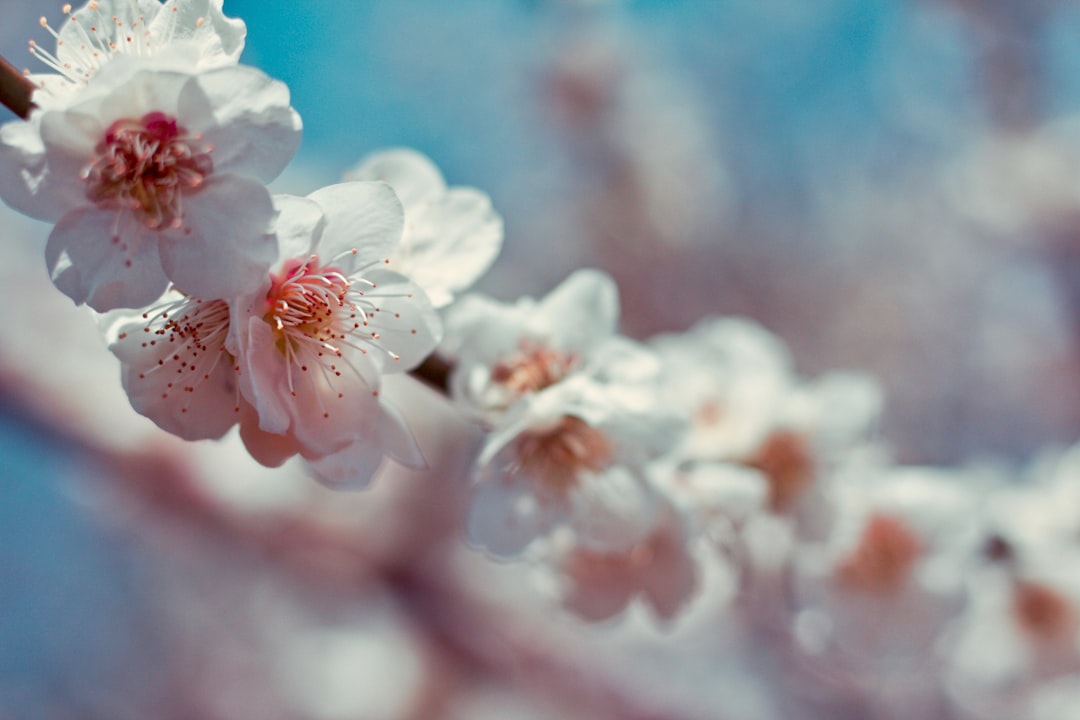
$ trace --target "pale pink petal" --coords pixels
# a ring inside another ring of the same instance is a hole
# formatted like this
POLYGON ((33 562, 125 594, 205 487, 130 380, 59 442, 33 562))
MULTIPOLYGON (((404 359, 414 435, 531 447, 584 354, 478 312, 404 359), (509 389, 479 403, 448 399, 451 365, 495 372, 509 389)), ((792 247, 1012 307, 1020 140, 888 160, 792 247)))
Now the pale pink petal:
POLYGON ((394 253, 401 238, 404 222, 403 208, 392 189, 384 183, 350 182, 322 188, 308 197, 319 204, 326 218, 326 224, 319 242, 318 253, 325 263, 334 258, 340 258, 333 263, 348 276, 362 269, 382 266, 394 253))
POLYGON ((615 552, 629 549, 644 539, 656 522, 658 510, 658 500, 638 475, 625 468, 615 466, 597 474, 580 472, 578 483, 569 494, 569 522, 583 548, 603 552, 615 552))
POLYGON ((278 176, 295 154, 301 139, 302 123, 300 117, 289 105, 290 100, 287 86, 250 67, 236 65, 200 74, 186 90, 180 104, 181 110, 207 102, 213 109, 213 121, 205 126, 190 125, 188 130, 204 132, 206 140, 214 146, 214 162, 217 171, 250 175, 267 182, 278 176))
POLYGON ((240 417, 240 435, 243 442, 248 451, 256 461, 267 467, 278 467, 286 461, 300 452, 300 446, 291 435, 270 433, 265 431, 259 427, 260 420, 253 407, 246 402, 242 402, 240 417))
POLYGON ((116 308, 146 306, 161 296, 168 286, 168 281, 161 266, 156 235, 136 222, 117 223, 120 219, 116 212, 84 207, 73 211, 64 216, 50 234, 46 250, 46 259, 54 285, 78 304, 86 303, 101 313, 116 308))
POLYGON ((582 550, 575 550, 564 560, 565 581, 563 603, 566 608, 586 620, 595 621, 605 620, 617 615, 625 609, 634 594, 633 574, 625 557, 618 555, 598 554, 582 550))
POLYGON ((232 358, 220 348, 207 348, 207 357, 193 374, 182 362, 191 362, 190 352, 178 356, 177 348, 164 337, 144 332, 148 322, 144 320, 127 324, 110 348, 122 362, 122 381, 133 408, 165 430, 187 440, 213 439, 221 436, 238 421, 236 376, 232 358))
POLYGON ((640 571, 642 590, 645 599, 660 618, 671 619, 692 599, 699 587, 698 566, 687 545, 688 540, 676 518, 667 523, 648 541, 647 548, 649 559, 648 566, 640 571))
POLYGON ((242 395, 253 407, 257 416, 259 428, 268 433, 283 434, 289 430, 291 422, 289 404, 292 394, 286 364, 277 344, 277 337, 267 323, 259 316, 248 318, 240 333, 241 341, 239 352, 241 363, 240 384, 242 395))
POLYGON ((395 148, 374 153, 366 157, 354 168, 345 174, 345 179, 351 181, 381 181, 390 185, 395 191, 407 213, 411 214, 429 202, 436 199, 446 191, 446 184, 438 168, 425 156, 413 150, 405 148, 395 148))
POLYGON ((198 191, 184 199, 184 228, 163 232, 161 240, 161 262, 166 272, 180 290, 203 299, 226 298, 250 292, 264 284, 270 266, 277 257, 277 243, 270 226, 275 213, 270 194, 264 185, 253 180, 229 175, 216 175, 210 177, 198 191))

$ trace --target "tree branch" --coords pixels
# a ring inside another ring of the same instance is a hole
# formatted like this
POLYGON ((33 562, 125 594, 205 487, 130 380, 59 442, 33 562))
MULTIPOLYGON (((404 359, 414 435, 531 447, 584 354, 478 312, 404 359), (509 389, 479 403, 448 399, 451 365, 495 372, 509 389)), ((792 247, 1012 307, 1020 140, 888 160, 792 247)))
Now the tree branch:
POLYGON ((27 119, 34 106, 32 96, 35 89, 33 82, 1 56, 0 58, 0 103, 9 109, 22 119, 27 119))

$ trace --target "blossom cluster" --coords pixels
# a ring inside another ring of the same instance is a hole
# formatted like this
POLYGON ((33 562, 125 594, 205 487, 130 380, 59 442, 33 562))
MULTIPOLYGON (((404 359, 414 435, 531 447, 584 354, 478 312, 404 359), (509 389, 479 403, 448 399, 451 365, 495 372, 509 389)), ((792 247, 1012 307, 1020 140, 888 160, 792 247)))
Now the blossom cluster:
POLYGON ((33 75, 35 107, 29 117, 0 127, 0 199, 32 217, 54 223, 46 248, 46 265, 58 290, 92 309, 109 341, 133 407, 166 431, 188 440, 219 439, 235 427, 254 460, 271 467, 300 455, 318 481, 335 488, 363 488, 387 459, 413 469, 428 462, 405 417, 382 393, 383 375, 408 373, 435 356, 449 365, 446 399, 484 434, 471 470, 464 533, 470 545, 501 561, 530 561, 552 578, 564 607, 591 621, 612 618, 637 601, 665 621, 689 610, 710 572, 727 574, 752 626, 789 633, 796 651, 859 678, 934 657, 926 672, 963 703, 1021 687, 1031 692, 1012 702, 1052 703, 1077 689, 1051 684, 1080 666, 1080 591, 1071 578, 1080 523, 1075 451, 1035 469, 1036 481, 1017 487, 996 471, 953 472, 893 466, 876 430, 883 396, 875 381, 852 372, 800 378, 784 343, 750 319, 713 317, 683 332, 637 341, 619 334, 620 302, 615 282, 603 272, 579 269, 544 297, 506 303, 468 291, 493 263, 503 242, 503 222, 485 192, 449 185, 433 162, 410 149, 383 150, 366 156, 338 182, 301 197, 271 193, 266 185, 282 172, 299 146, 301 123, 284 85, 239 62, 246 27, 223 14, 221 0, 95 0, 65 15, 52 52, 32 42, 31 51, 53 72, 33 75), (1003 649, 986 654, 987 636, 1003 649))
POLYGON ((301 122, 285 85, 239 62, 246 30, 243 22, 223 15, 221 0, 107 0, 65 10, 66 19, 57 31, 42 17, 42 26, 57 39, 54 53, 31 41, 30 51, 54 72, 32 75, 34 107, 28 118, 0 128, 0 195, 11 207, 54 224, 45 252, 53 284, 73 300, 100 313, 134 408, 166 430, 188 440, 222 437, 235 424, 254 458, 273 467, 298 454, 336 482, 366 483, 385 455, 409 466, 423 466, 423 457, 397 412, 380 397, 380 377, 413 369, 429 355, 441 338, 442 324, 436 310, 491 264, 502 241, 501 222, 484 194, 467 188, 448 188, 434 165, 414 152, 392 151, 370 157, 352 172, 349 180, 300 197, 272 194, 266 185, 282 172, 300 144, 301 122), (449 253, 455 266, 442 264, 449 253))

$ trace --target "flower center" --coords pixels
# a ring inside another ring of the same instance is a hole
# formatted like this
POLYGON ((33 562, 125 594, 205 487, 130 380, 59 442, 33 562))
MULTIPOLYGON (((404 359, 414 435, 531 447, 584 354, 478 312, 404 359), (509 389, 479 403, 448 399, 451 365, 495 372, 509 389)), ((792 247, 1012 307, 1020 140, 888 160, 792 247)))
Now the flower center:
POLYGON ((109 207, 132 210, 152 229, 181 227, 184 196, 198 191, 212 170, 211 147, 199 143, 200 138, 191 136, 171 116, 154 111, 137 120, 125 119, 113 123, 96 149, 97 158, 86 171, 86 195, 92 202, 109 207))
POLYGON ((524 436, 519 445, 518 452, 521 466, 542 478, 547 488, 558 496, 564 496, 577 482, 578 474, 583 471, 600 472, 612 462, 612 447, 607 437, 578 417, 564 416, 553 428, 530 433, 524 436))
POLYGON ((520 345, 520 352, 497 363, 492 369, 491 377, 494 382, 504 386, 517 396, 540 391, 564 379, 579 364, 576 355, 555 351, 539 344, 524 340, 520 345))
POLYGON ((853 590, 869 593, 886 594, 899 590, 907 581, 922 551, 921 542, 905 524, 894 518, 884 515, 874 515, 868 520, 855 551, 837 567, 837 579, 845 586, 853 590))
MULTIPOLYGON (((375 326, 380 309, 360 288, 375 288, 374 284, 361 278, 350 278, 331 264, 321 265, 318 256, 312 255, 307 261, 293 260, 286 264, 281 272, 271 278, 271 287, 267 295, 267 307, 263 318, 277 334, 277 346, 287 362, 288 387, 293 396, 297 395, 293 371, 307 372, 313 367, 320 371, 324 385, 335 388, 345 369, 351 370, 367 386, 369 376, 349 360, 347 350, 354 350, 366 356, 372 348, 380 351, 393 360, 399 359, 398 355, 380 345, 380 332, 368 329, 375 326)), ((337 392, 339 400, 344 394, 337 392)))

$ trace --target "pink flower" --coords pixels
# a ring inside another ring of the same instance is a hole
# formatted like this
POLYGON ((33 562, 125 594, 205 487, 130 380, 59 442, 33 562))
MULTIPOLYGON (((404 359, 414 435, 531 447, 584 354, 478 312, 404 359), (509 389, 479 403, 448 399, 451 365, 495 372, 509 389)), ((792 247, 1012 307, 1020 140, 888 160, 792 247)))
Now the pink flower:
POLYGON ((278 195, 276 234, 284 255, 265 275, 261 286, 233 300, 206 300, 174 291, 140 316, 121 313, 112 350, 123 363, 123 380, 134 407, 164 429, 187 439, 218 438, 239 422, 241 438, 257 461, 274 467, 297 453, 312 461, 315 473, 327 484, 357 486, 368 482, 385 455, 411 467, 425 464, 405 421, 380 396, 381 375, 411 370, 435 348, 441 332, 440 321, 422 291, 404 277, 382 268, 401 235, 402 209, 393 192, 386 184, 356 182, 327 187, 305 198, 278 195))
POLYGON ((384 454, 411 466, 423 465, 423 459, 402 419, 380 399, 380 375, 409 371, 430 354, 441 336, 441 323, 423 291, 403 276, 383 268, 401 238, 404 212, 392 190, 383 183, 352 182, 321 189, 307 198, 278 197, 281 214, 277 228, 283 254, 261 287, 233 302, 233 339, 240 368, 240 390, 252 408, 241 420, 241 435, 257 460, 273 465, 296 453, 324 463, 313 466, 322 479, 335 484, 361 485, 369 480, 384 454))

